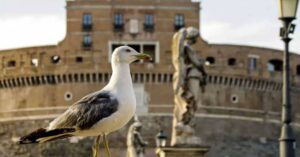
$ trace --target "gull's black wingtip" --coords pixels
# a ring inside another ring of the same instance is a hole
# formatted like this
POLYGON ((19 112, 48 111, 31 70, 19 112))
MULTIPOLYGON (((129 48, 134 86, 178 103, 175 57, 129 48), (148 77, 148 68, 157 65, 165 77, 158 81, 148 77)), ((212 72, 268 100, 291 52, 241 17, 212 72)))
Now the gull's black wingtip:
POLYGON ((37 139, 41 137, 41 135, 43 135, 46 131, 46 129, 42 128, 39 129, 31 133, 20 138, 16 143, 19 144, 29 144, 38 143, 37 139))

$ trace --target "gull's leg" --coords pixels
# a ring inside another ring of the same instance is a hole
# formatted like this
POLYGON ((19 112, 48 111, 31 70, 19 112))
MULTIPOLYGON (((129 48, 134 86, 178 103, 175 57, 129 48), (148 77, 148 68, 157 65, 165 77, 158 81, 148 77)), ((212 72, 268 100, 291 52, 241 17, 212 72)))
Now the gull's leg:
POLYGON ((103 134, 103 142, 107 153, 108 157, 111 157, 110 151, 109 150, 108 141, 105 134, 103 134))
POLYGON ((92 147, 93 153, 93 157, 98 157, 98 152, 100 145, 100 143, 101 135, 97 136, 97 138, 95 140, 93 148, 92 147))

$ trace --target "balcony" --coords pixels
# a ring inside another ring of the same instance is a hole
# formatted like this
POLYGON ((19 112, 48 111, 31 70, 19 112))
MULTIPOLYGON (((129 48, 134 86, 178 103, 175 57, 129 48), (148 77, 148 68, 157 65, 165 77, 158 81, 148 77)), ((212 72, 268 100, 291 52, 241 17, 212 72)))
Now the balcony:
POLYGON ((174 26, 174 30, 177 31, 182 28, 186 26, 184 24, 180 25, 176 24, 174 26))
POLYGON ((85 50, 91 50, 92 46, 92 42, 86 43, 88 42, 82 42, 82 49, 85 50))
POLYGON ((124 24, 118 24, 114 23, 113 25, 115 33, 116 32, 123 32, 124 30, 124 24))
POLYGON ((148 24, 144 23, 144 31, 147 32, 154 32, 155 28, 154 24, 148 24))
POLYGON ((82 31, 86 31, 87 32, 88 31, 92 31, 93 27, 93 25, 91 24, 82 24, 82 31))

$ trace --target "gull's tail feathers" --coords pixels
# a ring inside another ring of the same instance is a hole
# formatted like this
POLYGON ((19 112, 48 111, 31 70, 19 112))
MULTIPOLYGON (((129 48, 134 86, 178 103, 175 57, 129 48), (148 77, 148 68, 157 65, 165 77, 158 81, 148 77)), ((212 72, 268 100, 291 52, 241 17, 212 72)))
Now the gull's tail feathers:
POLYGON ((62 128, 51 130, 47 130, 43 128, 40 128, 33 132, 20 138, 20 139, 18 142, 18 144, 28 144, 37 143, 41 143, 54 140, 59 139, 65 138, 73 136, 72 133, 76 131, 75 130, 74 128, 62 128))

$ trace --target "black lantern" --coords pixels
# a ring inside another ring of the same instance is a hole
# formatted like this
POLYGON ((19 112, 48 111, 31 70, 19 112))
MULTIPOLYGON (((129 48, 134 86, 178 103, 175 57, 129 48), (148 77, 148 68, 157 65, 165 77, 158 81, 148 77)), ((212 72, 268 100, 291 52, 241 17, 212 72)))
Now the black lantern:
POLYGON ((156 136, 156 143, 157 147, 165 147, 166 145, 167 137, 163 130, 160 130, 158 134, 156 136))

